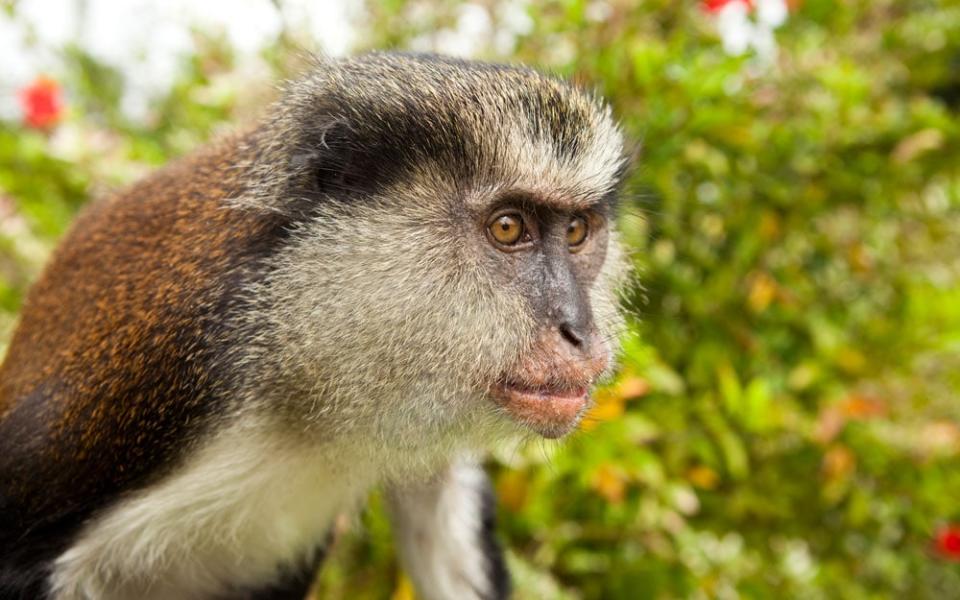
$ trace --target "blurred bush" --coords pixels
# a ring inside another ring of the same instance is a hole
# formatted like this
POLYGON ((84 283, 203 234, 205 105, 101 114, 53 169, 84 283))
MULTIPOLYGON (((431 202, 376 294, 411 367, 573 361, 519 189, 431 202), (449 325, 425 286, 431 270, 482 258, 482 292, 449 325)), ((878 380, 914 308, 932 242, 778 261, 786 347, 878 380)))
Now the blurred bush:
MULTIPOLYGON (((434 0, 407 2, 367 2, 366 38, 371 47, 462 50, 537 65, 601 90, 640 149, 620 224, 641 282, 623 292, 632 317, 617 380, 597 392, 597 405, 579 433, 562 445, 537 445, 496 456, 493 467, 518 598, 768 598, 778 594, 801 598, 951 597, 960 589, 960 567, 953 549, 960 511, 960 200, 960 3, 954 0, 792 1, 790 18, 775 33, 774 51, 731 56, 723 51, 718 13, 692 2, 561 0, 527 5, 509 0, 462 5, 434 0)), ((246 87, 222 42, 201 36, 200 52, 186 64, 182 80, 144 122, 128 123, 116 108, 123 81, 75 48, 64 51, 70 113, 51 130, 30 130, 20 123, 0 122, 0 326, 7 331, 26 286, 75 209, 100 188, 116 186, 193 147, 220 128, 250 115, 246 87)), ((341 541, 320 581, 321 597, 411 597, 410 585, 399 573, 376 497, 361 526, 341 541)), ((277 74, 290 72, 290 39, 263 53, 277 74)))

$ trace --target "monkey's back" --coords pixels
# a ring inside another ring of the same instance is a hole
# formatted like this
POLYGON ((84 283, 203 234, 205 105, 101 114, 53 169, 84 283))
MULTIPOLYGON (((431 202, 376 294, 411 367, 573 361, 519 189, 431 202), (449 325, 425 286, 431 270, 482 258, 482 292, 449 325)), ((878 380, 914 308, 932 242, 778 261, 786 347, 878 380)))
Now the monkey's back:
POLYGON ((104 507, 119 494, 161 475, 210 421, 220 405, 226 375, 216 372, 216 339, 224 333, 226 315, 258 249, 251 243, 274 225, 245 211, 225 209, 225 202, 242 192, 240 138, 234 138, 166 167, 114 197, 92 204, 78 218, 27 297, 0 374, 0 591, 26 589, 27 582, 4 581, 15 576, 23 580, 24 568, 54 557, 93 509, 104 507))

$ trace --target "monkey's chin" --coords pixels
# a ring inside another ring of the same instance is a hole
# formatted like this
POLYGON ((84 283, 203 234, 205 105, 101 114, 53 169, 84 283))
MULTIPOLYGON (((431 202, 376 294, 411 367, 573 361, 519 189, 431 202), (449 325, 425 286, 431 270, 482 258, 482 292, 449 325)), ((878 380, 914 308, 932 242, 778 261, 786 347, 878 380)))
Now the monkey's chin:
POLYGON ((570 433, 577 425, 590 404, 590 397, 586 386, 570 389, 534 388, 503 382, 492 389, 492 395, 497 404, 502 408, 515 420, 546 438, 555 439, 570 433))

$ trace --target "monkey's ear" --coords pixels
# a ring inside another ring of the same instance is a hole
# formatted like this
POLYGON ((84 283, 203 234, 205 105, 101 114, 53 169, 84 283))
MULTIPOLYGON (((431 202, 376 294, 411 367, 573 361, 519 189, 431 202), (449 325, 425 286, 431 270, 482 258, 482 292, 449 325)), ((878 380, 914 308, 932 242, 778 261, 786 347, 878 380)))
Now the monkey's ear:
POLYGON ((362 157, 354 130, 346 119, 320 116, 312 119, 297 118, 286 112, 280 112, 261 129, 257 131, 249 142, 252 158, 247 165, 249 182, 242 193, 232 200, 234 206, 268 211, 276 216, 284 215, 287 221, 297 221, 315 214, 319 205, 325 202, 353 198, 363 191, 357 163, 362 157))
POLYGON ((307 132, 301 143, 301 148, 307 149, 304 178, 305 192, 317 201, 354 201, 374 193, 383 182, 386 171, 377 154, 377 143, 372 140, 365 140, 361 128, 355 127, 345 118, 334 118, 307 132))
POLYGON ((342 197, 345 193, 349 194, 354 183, 352 173, 352 166, 358 153, 349 123, 344 118, 334 118, 308 131, 300 146, 307 152, 303 155, 307 160, 304 184, 312 195, 331 197, 342 197))

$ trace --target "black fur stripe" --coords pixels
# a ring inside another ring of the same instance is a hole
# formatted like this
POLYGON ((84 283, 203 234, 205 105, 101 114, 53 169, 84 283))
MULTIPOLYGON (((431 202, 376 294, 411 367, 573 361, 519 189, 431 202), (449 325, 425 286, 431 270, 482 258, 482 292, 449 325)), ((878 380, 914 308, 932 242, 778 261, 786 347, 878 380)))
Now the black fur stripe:
POLYGON ((255 590, 246 590, 226 597, 221 600, 305 600, 310 590, 320 568, 326 557, 327 551, 333 537, 328 534, 326 543, 317 550, 311 560, 307 561, 301 569, 287 572, 279 581, 255 590))
POLYGON ((496 536, 496 499, 489 482, 481 491, 481 515, 480 546, 484 554, 489 585, 487 589, 489 594, 485 596, 488 600, 505 600, 511 596, 512 587, 509 572, 506 565, 502 548, 496 536))

